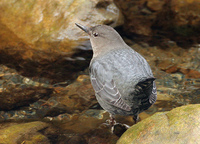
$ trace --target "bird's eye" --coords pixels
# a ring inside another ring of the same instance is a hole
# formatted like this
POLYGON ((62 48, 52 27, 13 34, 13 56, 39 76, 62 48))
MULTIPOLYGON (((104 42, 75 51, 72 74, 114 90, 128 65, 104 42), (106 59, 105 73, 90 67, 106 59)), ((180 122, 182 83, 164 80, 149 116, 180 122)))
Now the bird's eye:
POLYGON ((95 32, 93 33, 94 37, 97 37, 98 35, 99 34, 95 32))

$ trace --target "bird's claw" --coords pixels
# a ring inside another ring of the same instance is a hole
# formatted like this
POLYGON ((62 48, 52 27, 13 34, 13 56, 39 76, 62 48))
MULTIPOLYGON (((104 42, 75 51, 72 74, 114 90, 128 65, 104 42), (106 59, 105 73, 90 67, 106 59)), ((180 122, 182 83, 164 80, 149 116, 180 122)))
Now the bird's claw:
POLYGON ((107 122, 106 123, 112 127, 116 124, 116 121, 113 119, 109 119, 105 121, 107 122))

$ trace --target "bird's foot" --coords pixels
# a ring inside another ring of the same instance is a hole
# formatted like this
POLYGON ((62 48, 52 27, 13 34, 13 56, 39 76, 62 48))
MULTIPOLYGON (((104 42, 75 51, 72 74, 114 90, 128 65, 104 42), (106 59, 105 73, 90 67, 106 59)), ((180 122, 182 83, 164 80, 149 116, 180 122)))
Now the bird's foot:
POLYGON ((110 120, 106 120, 106 123, 102 123, 100 126, 100 128, 106 129, 110 129, 111 133, 112 133, 118 136, 119 138, 128 128, 129 130, 130 126, 126 124, 116 123, 115 119, 114 121, 112 121, 109 119, 110 120))
POLYGON ((116 123, 115 119, 112 117, 110 119, 106 120, 106 123, 109 125, 111 126, 109 127, 113 127, 116 123))
POLYGON ((111 132, 119 137, 128 129, 130 128, 130 126, 126 124, 117 123, 111 128, 111 132))
POLYGON ((106 123, 101 124, 100 126, 101 128, 105 128, 105 127, 110 129, 112 133, 118 136, 119 138, 129 127, 130 129, 130 126, 126 124, 117 123, 115 120, 114 115, 113 117, 110 113, 110 119, 106 120, 106 123))
POLYGON ((107 122, 101 124, 100 127, 105 127, 112 128, 116 123, 115 119, 113 117, 109 117, 111 118, 105 121, 107 122))

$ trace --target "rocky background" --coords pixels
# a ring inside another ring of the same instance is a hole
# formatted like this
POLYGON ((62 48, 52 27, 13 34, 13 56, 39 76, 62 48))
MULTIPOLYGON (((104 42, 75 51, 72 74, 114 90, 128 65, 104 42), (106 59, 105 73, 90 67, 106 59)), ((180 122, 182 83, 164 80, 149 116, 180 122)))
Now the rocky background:
POLYGON ((78 0, 38 0, 14 1, 1 0, 0 3, 0 143, 5 144, 20 144, 31 143, 52 144, 100 144, 149 143, 199 143, 200 127, 200 49, 200 0, 131 0, 78 0), (92 54, 91 48, 87 35, 74 25, 74 22, 89 26, 93 26, 99 24, 106 24, 116 28, 128 45, 145 57, 151 66, 155 77, 158 90, 158 98, 156 103, 146 111, 140 114, 140 122, 135 125, 131 117, 118 116, 117 121, 121 123, 125 123, 133 126, 124 133, 119 129, 115 129, 114 133, 111 133, 110 129, 103 124, 109 118, 109 114, 102 109, 98 104, 95 98, 88 74, 88 67, 92 54))

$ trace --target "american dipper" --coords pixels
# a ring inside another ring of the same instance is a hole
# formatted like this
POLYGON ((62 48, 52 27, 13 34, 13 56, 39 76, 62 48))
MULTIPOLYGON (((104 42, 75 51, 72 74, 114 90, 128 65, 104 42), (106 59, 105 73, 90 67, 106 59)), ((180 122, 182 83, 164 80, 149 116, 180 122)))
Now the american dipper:
POLYGON ((91 83, 95 91, 95 94, 98 101, 102 108, 110 113, 111 119, 110 124, 114 126, 114 115, 118 114, 121 115, 132 115, 136 123, 138 119, 138 114, 149 108, 153 104, 154 104, 157 98, 157 94, 156 90, 155 79, 153 75, 150 67, 146 60, 138 53, 131 48, 125 43, 121 37, 112 27, 105 25, 98 25, 94 27, 89 28, 76 23, 77 26, 87 33, 90 37, 90 41, 92 46, 93 52, 93 57, 89 65, 91 83))

